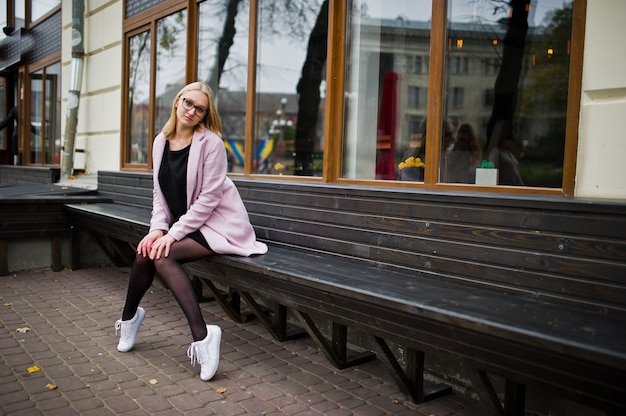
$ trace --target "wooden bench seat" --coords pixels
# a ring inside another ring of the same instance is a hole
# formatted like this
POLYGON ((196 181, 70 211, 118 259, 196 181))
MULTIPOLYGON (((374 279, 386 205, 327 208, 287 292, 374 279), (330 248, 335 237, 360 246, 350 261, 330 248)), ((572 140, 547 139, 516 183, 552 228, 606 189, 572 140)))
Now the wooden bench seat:
MULTIPOLYGON (((186 265, 189 275, 209 288, 233 319, 247 320, 241 308, 241 298, 277 339, 287 340, 301 335, 288 323, 287 314, 291 313, 331 361, 340 368, 373 358, 369 351, 350 352, 348 329, 372 335, 378 355, 386 358, 401 388, 419 403, 450 391, 442 385, 426 388, 423 377, 425 354, 446 352, 459 359, 464 368, 471 368, 472 387, 500 414, 524 415, 526 385, 534 385, 617 415, 626 409, 626 205, 608 201, 579 201, 561 198, 445 193, 254 179, 234 178, 259 238, 271 246, 267 255, 250 257, 216 256, 186 265), (505 380, 505 400, 501 404, 494 376, 505 380)), ((114 192, 123 192, 128 184, 114 185, 142 175, 104 171, 100 177, 106 190, 102 195, 115 203, 77 206, 68 204, 74 224, 131 244, 146 234, 150 211, 147 204, 117 200, 114 192)), ((143 186, 151 188, 144 174, 143 186)))
MULTIPOLYGON (((271 256, 248 257, 222 256, 203 266, 219 268, 220 273, 210 273, 246 294, 260 295, 286 305, 301 313, 318 313, 333 317, 333 321, 375 335, 380 341, 391 340, 420 351, 445 350, 463 358, 483 371, 506 374, 509 379, 520 382, 547 381, 559 372, 559 381, 552 380, 553 385, 583 391, 591 397, 602 397, 614 388, 611 401, 624 403, 626 345, 615 341, 626 336, 623 318, 605 316, 571 306, 545 302, 531 297, 510 296, 476 287, 462 287, 448 280, 439 280, 420 274, 411 274, 409 279, 404 271, 380 269, 340 258, 273 245, 271 256), (605 380, 598 385, 596 379, 605 380)), ((414 380, 405 387, 413 389, 414 398, 423 400, 423 392, 415 391, 420 376, 404 374, 414 380)), ((339 366, 342 361, 333 357, 333 348, 325 346, 321 349, 339 366)), ((314 337, 322 345, 324 340, 314 337)))

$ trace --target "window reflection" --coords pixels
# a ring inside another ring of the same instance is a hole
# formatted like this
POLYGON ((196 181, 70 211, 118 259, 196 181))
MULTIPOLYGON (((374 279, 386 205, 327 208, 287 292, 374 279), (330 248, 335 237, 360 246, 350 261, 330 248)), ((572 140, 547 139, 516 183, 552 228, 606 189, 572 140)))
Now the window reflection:
POLYGON ((154 113, 154 134, 159 133, 171 115, 172 105, 176 95, 186 84, 186 44, 187 32, 186 28, 187 16, 186 10, 182 10, 157 21, 156 30, 156 75, 154 113))
MULTIPOLYGON (((8 148, 6 136, 3 131, 0 131, 0 150, 5 150, 8 148)), ((5 106, 4 100, 0 100, 0 117, 4 118, 8 113, 8 111, 5 106)), ((5 89, 4 80, 0 79, 0 97, 5 97, 5 89)), ((9 128, 5 130, 10 130, 9 128)))
POLYGON ((222 131, 224 142, 228 151, 229 163, 229 172, 243 173, 245 130, 247 76, 249 11, 247 2, 238 2, 237 7, 231 7, 231 1, 223 0, 207 0, 199 5, 197 42, 198 54, 198 79, 204 81, 209 84, 215 94, 217 107, 222 121, 222 131))
POLYGON ((148 152, 149 118, 150 66, 150 31, 145 31, 130 38, 129 42, 128 95, 128 136, 126 154, 126 162, 136 164, 147 164, 148 152))
POLYGON ((280 7, 272 0, 261 0, 258 4, 258 52, 256 72, 257 83, 256 87, 253 172, 282 175, 322 176, 322 154, 325 96, 325 82, 328 24, 328 1, 303 1, 298 8, 280 7))
POLYGON ((353 1, 349 12, 348 47, 346 62, 346 87, 342 177, 354 179, 397 179, 423 181, 424 161, 430 44, 431 1, 380 0, 375 1, 353 1))
MULTIPOLYGON (((35 21, 39 19, 59 5, 61 2, 61 0, 31 0, 31 21, 35 21)), ((15 3, 20 3, 19 1, 15 3)))
POLYGON ((491 168, 491 163, 498 171, 496 184, 550 187, 561 187, 565 137, 566 109, 569 74, 569 44, 571 33, 572 3, 559 0, 516 0, 496 6, 491 0, 477 0, 470 3, 465 0, 448 0, 448 19, 444 103, 446 119, 453 124, 454 140, 450 146, 442 140, 440 178, 442 182, 475 183, 476 168, 491 168))
POLYGON ((44 95, 43 86, 43 69, 32 73, 30 77, 31 98, 30 103, 30 123, 31 127, 29 135, 29 149, 28 162, 31 164, 41 164, 43 160, 42 155, 42 140, 43 104, 44 95))
POLYGON ((50 164, 60 164, 60 151, 61 137, 60 124, 61 102, 61 78, 60 76, 61 64, 57 63, 50 66, 45 69, 45 101, 44 105, 45 117, 44 145, 45 151, 45 163, 50 164))

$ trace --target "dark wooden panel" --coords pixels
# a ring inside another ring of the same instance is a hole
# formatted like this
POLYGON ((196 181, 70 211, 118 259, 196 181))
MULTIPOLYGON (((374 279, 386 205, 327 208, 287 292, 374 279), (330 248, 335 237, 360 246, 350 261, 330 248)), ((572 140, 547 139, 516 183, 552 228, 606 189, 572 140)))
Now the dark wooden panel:
POLYGON ((573 234, 584 234, 611 237, 626 238, 626 205, 621 201, 600 201, 550 197, 451 192, 442 192, 430 193, 426 191, 407 189, 399 190, 391 188, 379 189, 365 187, 318 184, 296 184, 276 182, 259 183, 259 181, 234 178, 239 190, 247 201, 259 201, 317 207, 324 207, 329 209, 376 213, 400 217, 438 219, 445 221, 508 227, 523 229, 536 229, 561 233, 568 230, 573 234))
POLYGON ((495 206, 502 201, 476 197, 451 203, 429 196, 421 200, 415 195, 406 195, 403 200, 394 191, 391 198, 382 198, 388 193, 347 189, 333 193, 324 185, 310 186, 283 184, 274 188, 254 184, 240 190, 260 238, 288 245, 306 247, 324 252, 362 259, 373 264, 427 271, 441 279, 447 279, 471 286, 478 286, 570 304, 579 302, 581 307, 623 313, 626 306, 626 239, 622 238, 626 225, 626 209, 615 204, 599 209, 597 205, 587 207, 571 201, 557 203, 548 197, 541 206, 538 199, 516 205, 495 206), (564 212, 554 212, 557 204, 564 212))
POLYGON ((147 173, 113 172, 102 171, 98 173, 98 192, 99 194, 110 198, 116 202, 143 208, 152 208, 152 175, 147 173))

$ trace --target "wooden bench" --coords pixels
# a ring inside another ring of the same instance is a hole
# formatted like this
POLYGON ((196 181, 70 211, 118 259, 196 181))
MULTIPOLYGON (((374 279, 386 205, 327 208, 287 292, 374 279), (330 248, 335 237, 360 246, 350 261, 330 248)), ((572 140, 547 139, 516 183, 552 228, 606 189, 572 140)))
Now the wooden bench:
POLYGON ((63 205, 72 202, 83 201, 96 193, 90 190, 60 186, 53 184, 22 184, 20 185, 0 187, 0 276, 9 274, 8 246, 10 241, 14 242, 28 240, 49 239, 51 244, 50 248, 52 265, 52 270, 59 271, 64 267, 62 260, 62 240, 70 240, 71 232, 71 222, 63 205))
MULTIPOLYGON (((472 385, 497 414, 524 415, 527 384, 567 397, 616 415, 626 411, 626 204, 533 196, 515 196, 369 187, 233 178, 246 204, 258 237, 271 245, 268 255, 248 257, 217 256, 187 265, 189 274, 206 285, 234 319, 244 320, 240 297, 277 339, 291 339, 288 314, 292 314, 332 362, 340 368, 373 358, 367 350, 351 356, 348 329, 373 336, 376 353, 386 358, 401 388, 419 403, 450 391, 441 385, 426 388, 423 376, 426 356, 431 352, 458 357, 460 366, 471 369, 472 385), (504 404, 499 397, 498 380, 504 380, 504 404)), ((143 203, 150 198, 151 178, 148 174, 99 173, 99 193, 117 202, 107 204, 68 205, 73 223, 114 240, 136 243, 146 231, 150 210, 143 203), (134 188, 141 177, 144 188, 127 193, 138 196, 124 202, 127 191, 134 188)))

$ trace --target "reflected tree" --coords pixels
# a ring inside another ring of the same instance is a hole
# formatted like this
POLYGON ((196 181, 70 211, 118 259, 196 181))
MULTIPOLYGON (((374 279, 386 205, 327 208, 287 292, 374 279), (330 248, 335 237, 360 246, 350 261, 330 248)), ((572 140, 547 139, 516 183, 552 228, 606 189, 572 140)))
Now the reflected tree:
POLYGON ((151 32, 147 31, 136 36, 130 40, 129 55, 129 104, 129 113, 132 114, 135 101, 135 96, 137 89, 138 81, 150 75, 144 72, 144 69, 142 65, 145 61, 145 55, 150 53, 149 47, 150 33, 151 32))
POLYGON ((508 17, 501 19, 501 23, 506 25, 506 31, 502 42, 503 46, 501 65, 494 85, 494 100, 491 115, 487 125, 487 138, 485 148, 489 149, 496 123, 503 122, 507 125, 511 126, 515 117, 518 87, 521 73, 528 30, 528 18, 530 7, 530 0, 504 0, 498 1, 492 0, 495 14, 502 10, 509 10, 508 17))
POLYGON ((299 112, 296 127, 295 146, 296 154, 295 158, 296 174, 306 176, 313 175, 313 155, 315 151, 319 107, 321 99, 320 88, 323 79, 327 56, 328 12, 328 1, 326 0, 322 4, 309 38, 306 60, 303 65, 301 76, 297 86, 299 112))
POLYGON ((237 32, 236 27, 236 18, 241 4, 244 3, 244 0, 229 0, 225 2, 224 17, 224 23, 222 32, 217 44, 217 58, 215 61, 215 67, 210 73, 207 83, 217 91, 219 86, 221 77, 224 71, 225 65, 230 53, 230 49, 234 43, 234 39, 237 32))

